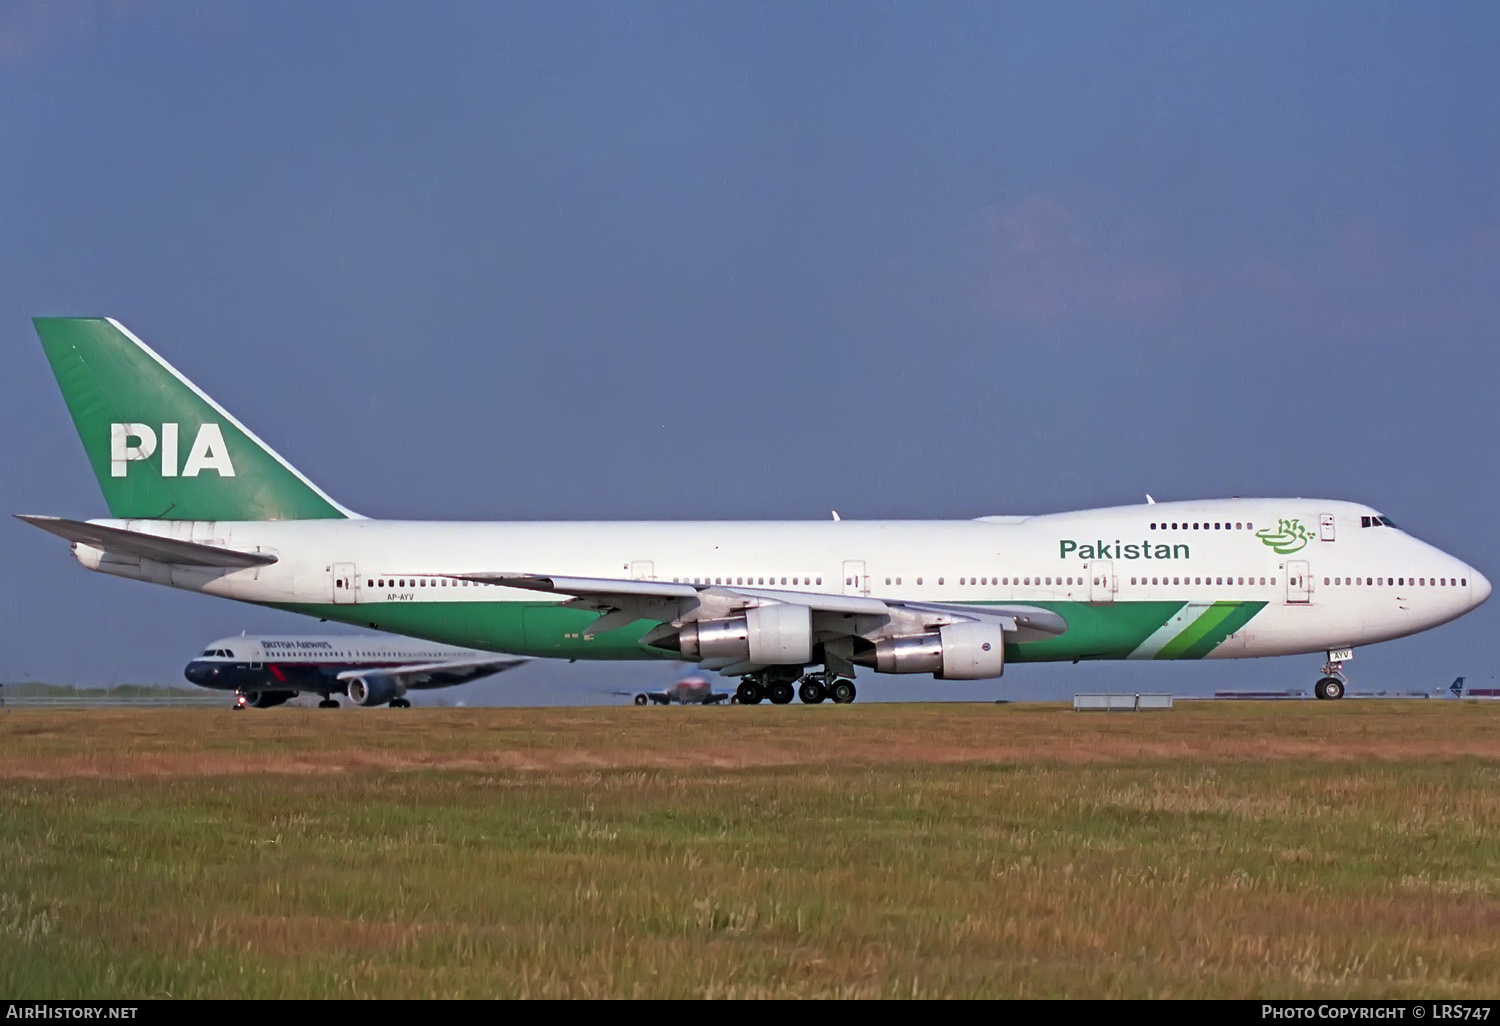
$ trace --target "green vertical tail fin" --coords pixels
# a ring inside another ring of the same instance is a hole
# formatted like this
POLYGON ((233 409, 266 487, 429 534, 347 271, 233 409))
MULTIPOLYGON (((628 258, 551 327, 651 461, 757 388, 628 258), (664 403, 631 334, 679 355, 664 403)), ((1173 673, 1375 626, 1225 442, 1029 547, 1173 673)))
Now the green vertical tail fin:
POLYGON ((339 505, 119 323, 109 318, 34 318, 34 324, 113 517, 185 520, 268 520, 344 518, 358 516, 339 505))

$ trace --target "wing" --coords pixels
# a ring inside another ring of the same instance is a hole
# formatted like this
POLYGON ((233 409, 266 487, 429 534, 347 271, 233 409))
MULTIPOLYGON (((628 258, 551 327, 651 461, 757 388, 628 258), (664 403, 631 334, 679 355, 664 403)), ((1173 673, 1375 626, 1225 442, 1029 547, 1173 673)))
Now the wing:
POLYGON ((387 681, 405 690, 417 690, 453 686, 492 675, 528 662, 528 658, 513 656, 497 656, 486 659, 424 663, 364 670, 351 669, 340 672, 336 679, 344 683, 359 677, 368 682, 387 681))
MULTIPOLYGON (((915 602, 859 596, 672 582, 481 572, 450 576, 496 586, 566 596, 563 606, 596 611, 600 617, 582 631, 587 637, 642 621, 656 621, 640 640, 647 646, 668 639, 689 622, 732 617, 754 607, 782 604, 806 606, 811 612, 813 631, 821 638, 898 636, 923 633, 952 624, 975 621, 997 625, 1019 643, 1057 636, 1068 630, 1065 618, 1042 607, 1013 603, 979 606, 915 602)), ((717 669, 727 673, 744 672, 745 663, 717 669)))
POLYGON ((276 563, 277 557, 266 553, 246 552, 210 545, 167 538, 144 532, 133 531, 62 518, 17 514, 17 518, 72 542, 85 544, 99 549, 129 554, 169 564, 221 568, 242 568, 276 563))

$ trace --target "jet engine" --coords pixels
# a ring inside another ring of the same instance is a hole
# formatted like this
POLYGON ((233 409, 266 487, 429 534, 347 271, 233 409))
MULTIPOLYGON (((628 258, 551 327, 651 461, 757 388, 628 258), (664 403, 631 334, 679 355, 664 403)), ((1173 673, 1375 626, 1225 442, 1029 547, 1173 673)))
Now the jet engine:
POLYGON ((240 693, 246 705, 252 708, 263 709, 278 706, 285 703, 297 695, 295 691, 249 691, 240 693))
POLYGON ((854 661, 883 673, 931 673, 941 680, 969 680, 1001 677, 1004 666, 1004 632, 1000 625, 971 621, 940 627, 936 632, 879 640, 869 649, 855 654, 854 661))
POLYGON ((803 665, 812 661, 813 640, 810 607, 794 604, 776 604, 748 609, 742 617, 692 622, 684 626, 676 638, 676 645, 686 659, 694 661, 726 659, 768 665, 803 665))
POLYGON ((368 707, 384 705, 403 696, 406 689, 388 678, 380 677, 369 679, 362 677, 354 677, 347 682, 347 696, 354 705, 368 707))

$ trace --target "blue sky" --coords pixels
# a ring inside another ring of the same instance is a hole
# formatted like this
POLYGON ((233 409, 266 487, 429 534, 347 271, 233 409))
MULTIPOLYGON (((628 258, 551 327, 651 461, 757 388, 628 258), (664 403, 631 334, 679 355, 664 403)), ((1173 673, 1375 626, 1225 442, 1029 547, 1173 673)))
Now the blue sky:
MULTIPOLYGON (((1495 578, 1493 438, 1500 297, 1500 61, 1493 50, 1500 10, 1485 4, 360 3, 11 2, 0 9, 0 430, 12 441, 0 469, 0 510, 97 517, 105 509, 28 322, 37 313, 116 315, 339 500, 367 515, 455 519, 809 518, 964 517, 1219 495, 1315 495, 1366 501, 1495 578)), ((0 528, 0 679, 177 680, 188 653, 226 632, 316 628, 298 618, 85 573, 55 540, 13 521, 0 528)), ((1318 658, 1236 663, 1015 668, 996 686, 866 677, 868 697, 1062 697, 1075 691, 1311 685, 1318 658)), ((1357 688, 1489 682, 1500 663, 1500 603, 1451 625, 1356 654, 1357 688)), ((664 681, 670 666, 546 664, 499 677, 486 693, 542 703, 664 681)))

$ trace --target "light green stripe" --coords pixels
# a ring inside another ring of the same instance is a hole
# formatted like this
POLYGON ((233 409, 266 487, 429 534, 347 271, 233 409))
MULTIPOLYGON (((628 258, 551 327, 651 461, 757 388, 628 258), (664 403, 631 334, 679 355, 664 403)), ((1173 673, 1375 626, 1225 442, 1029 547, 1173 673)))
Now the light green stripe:
POLYGON ((1213 651, 1230 636, 1244 627, 1265 607, 1266 602, 1239 602, 1236 609, 1201 640, 1192 646, 1183 654, 1183 658, 1192 659, 1203 658, 1213 651))
POLYGON ((1179 658, 1195 643, 1208 634, 1235 610, 1237 603, 1216 603, 1201 615, 1196 621, 1160 650, 1154 658, 1167 659, 1179 658))
POLYGON ((1211 603, 1187 603, 1177 607, 1161 626, 1127 656, 1131 659, 1153 659, 1159 651, 1195 622, 1203 613, 1211 607, 1211 603))

